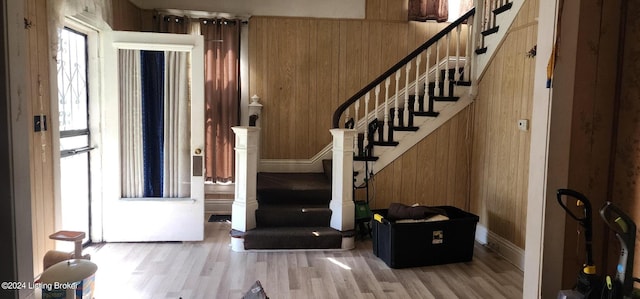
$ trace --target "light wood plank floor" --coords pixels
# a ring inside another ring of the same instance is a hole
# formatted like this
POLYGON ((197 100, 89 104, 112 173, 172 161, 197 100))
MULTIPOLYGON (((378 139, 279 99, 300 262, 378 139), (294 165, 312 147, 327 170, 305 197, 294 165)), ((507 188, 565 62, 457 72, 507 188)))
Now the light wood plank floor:
POLYGON ((94 297, 98 299, 125 298, 137 299, 148 298, 240 298, 256 280, 260 280, 268 296, 273 299, 286 298, 507 298, 522 298, 523 273, 502 258, 481 245, 475 245, 473 262, 405 269, 391 269, 373 254, 371 240, 357 241, 355 250, 332 252, 315 251, 297 252, 256 252, 238 253, 231 251, 229 244, 230 222, 206 223, 205 232, 207 238, 204 242, 170 243, 111 243, 94 245, 85 249, 85 253, 92 253, 92 261, 98 264, 94 297))

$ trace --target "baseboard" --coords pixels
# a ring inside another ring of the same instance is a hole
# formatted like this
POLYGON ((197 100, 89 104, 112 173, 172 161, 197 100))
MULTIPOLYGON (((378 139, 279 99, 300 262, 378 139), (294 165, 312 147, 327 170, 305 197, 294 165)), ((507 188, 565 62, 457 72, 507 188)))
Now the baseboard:
POLYGON ((486 246, 499 254, 522 271, 524 271, 524 250, 494 233, 488 230, 487 228, 480 224, 477 224, 475 238, 477 242, 486 246))
POLYGON ((323 168, 322 161, 325 159, 332 159, 332 143, 330 143, 313 157, 310 159, 261 159, 259 162, 259 171, 264 172, 279 172, 300 173, 323 172, 323 168))
POLYGON ((235 190, 235 184, 233 183, 221 184, 215 183, 205 183, 205 194, 233 194, 235 190))
POLYGON ((227 215, 231 215, 233 202, 233 199, 205 199, 204 210, 205 214, 227 215))

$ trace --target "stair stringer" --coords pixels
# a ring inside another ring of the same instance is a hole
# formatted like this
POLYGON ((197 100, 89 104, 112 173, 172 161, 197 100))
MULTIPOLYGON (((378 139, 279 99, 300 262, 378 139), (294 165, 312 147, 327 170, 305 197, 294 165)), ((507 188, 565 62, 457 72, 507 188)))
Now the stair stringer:
MULTIPOLYGON (((484 41, 488 52, 481 54, 474 54, 474 59, 473 67, 475 75, 473 78, 476 82, 481 78, 490 62, 497 52, 506 36, 506 35, 523 5, 526 0, 511 0, 512 5, 511 9, 501 13, 496 16, 496 23, 500 29, 495 33, 486 36, 484 41)), ((475 22, 475 24, 481 24, 481 22, 475 22)))
MULTIPOLYGON (((415 145, 448 121, 473 102, 474 96, 466 92, 458 101, 447 103, 441 106, 438 111, 440 112, 439 116, 434 118, 420 117, 415 117, 414 123, 420 128, 415 132, 399 132, 393 133, 398 135, 398 145, 394 147, 383 147, 375 146, 374 151, 374 155, 380 158, 376 161, 367 163, 373 163, 373 167, 369 167, 369 172, 373 172, 374 175, 380 171, 415 145)), ((364 162, 354 162, 354 170, 359 174, 354 178, 356 186, 361 186, 364 182, 364 171, 365 169, 364 162)))

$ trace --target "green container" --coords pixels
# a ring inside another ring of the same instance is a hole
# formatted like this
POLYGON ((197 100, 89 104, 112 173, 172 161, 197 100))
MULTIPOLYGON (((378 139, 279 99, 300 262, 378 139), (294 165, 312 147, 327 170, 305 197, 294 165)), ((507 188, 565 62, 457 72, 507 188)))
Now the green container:
POLYGON ((355 220, 371 219, 372 214, 368 203, 364 201, 355 201, 355 220))

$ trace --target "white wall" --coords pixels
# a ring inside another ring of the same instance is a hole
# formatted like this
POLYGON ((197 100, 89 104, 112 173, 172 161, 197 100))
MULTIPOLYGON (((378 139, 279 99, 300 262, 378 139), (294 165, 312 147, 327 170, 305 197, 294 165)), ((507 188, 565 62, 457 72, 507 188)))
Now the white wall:
POLYGON ((250 16, 254 15, 265 16, 317 17, 320 18, 345 18, 364 19, 365 15, 365 0, 212 0, 208 1, 196 0, 132 0, 130 1, 142 9, 177 9, 227 13, 239 16, 250 16))

